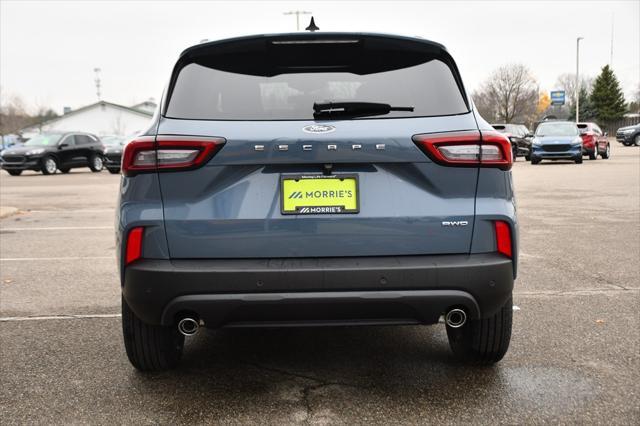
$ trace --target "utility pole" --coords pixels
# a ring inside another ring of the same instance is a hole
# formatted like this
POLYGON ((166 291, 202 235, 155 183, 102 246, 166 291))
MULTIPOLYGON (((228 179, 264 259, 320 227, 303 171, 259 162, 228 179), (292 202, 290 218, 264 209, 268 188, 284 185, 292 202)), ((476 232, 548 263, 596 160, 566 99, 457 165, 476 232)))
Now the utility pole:
POLYGON ((613 65, 613 51, 614 41, 613 43, 614 37, 614 15, 612 11, 611 20, 611 37, 610 43, 611 41, 610 50, 610 60, 609 64, 611 68, 613 65))
POLYGON ((100 90, 101 86, 101 82, 100 75, 101 69, 99 68, 94 68, 95 78, 94 80, 96 88, 96 94, 98 98, 98 101, 101 101, 101 92, 100 90))
POLYGON ((308 15, 312 13, 312 12, 298 10, 294 10, 292 11, 285 12, 282 14, 287 15, 296 15, 296 30, 298 31, 300 30, 299 23, 299 19, 300 15, 308 15))
POLYGON ((579 121, 579 94, 580 90, 579 69, 579 53, 580 41, 583 40, 583 37, 577 37, 576 64, 576 77, 575 90, 576 112, 576 123, 580 122, 579 121))

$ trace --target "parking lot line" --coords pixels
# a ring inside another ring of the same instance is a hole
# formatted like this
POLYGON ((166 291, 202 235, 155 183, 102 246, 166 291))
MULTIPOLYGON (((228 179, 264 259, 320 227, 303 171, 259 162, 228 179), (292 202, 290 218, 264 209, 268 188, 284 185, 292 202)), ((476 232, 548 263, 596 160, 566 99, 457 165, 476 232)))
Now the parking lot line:
POLYGON ((112 230, 115 228, 112 226, 88 226, 86 227, 30 227, 8 228, 0 228, 0 231, 11 231, 15 232, 20 231, 46 231, 69 230, 112 230))
POLYGON ((87 213, 108 213, 115 212, 115 209, 77 209, 73 210, 73 209, 69 210, 63 209, 38 210, 25 210, 25 212, 30 213, 50 213, 54 214, 65 213, 65 214, 70 213, 78 213, 82 214, 87 213))
POLYGON ((0 317, 0 322, 23 321, 55 320, 82 319, 109 318, 120 318, 122 314, 73 314, 69 315, 59 315, 37 316, 13 317, 0 317))
POLYGON ((113 260, 116 256, 86 256, 84 257, 36 257, 14 258, 0 258, 0 261, 49 261, 70 260, 90 260, 109 259, 113 260))

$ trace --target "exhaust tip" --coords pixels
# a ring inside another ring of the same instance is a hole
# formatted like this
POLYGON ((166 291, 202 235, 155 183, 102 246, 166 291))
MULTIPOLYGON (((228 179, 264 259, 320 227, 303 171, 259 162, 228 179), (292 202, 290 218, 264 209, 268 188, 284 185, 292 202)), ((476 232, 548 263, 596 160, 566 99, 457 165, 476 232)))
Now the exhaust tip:
POLYGON ((465 311, 461 309, 451 309, 446 315, 445 318, 445 322, 449 327, 454 328, 458 328, 463 327, 467 320, 467 316, 465 311))
POLYGON ((178 323, 178 330, 182 335, 186 336, 190 336, 194 335, 198 332, 199 326, 199 322, 193 318, 187 317, 182 319, 178 323))

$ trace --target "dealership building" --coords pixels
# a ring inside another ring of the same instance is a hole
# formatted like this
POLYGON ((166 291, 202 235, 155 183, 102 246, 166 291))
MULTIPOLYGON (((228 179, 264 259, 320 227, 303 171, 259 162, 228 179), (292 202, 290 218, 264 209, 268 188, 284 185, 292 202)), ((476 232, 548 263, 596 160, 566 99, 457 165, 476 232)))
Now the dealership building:
POLYGON ((27 128, 22 129, 20 133, 24 138, 29 138, 36 134, 47 131, 81 131, 91 133, 99 136, 110 135, 118 135, 127 136, 145 130, 149 124, 156 105, 152 102, 148 101, 129 107, 105 101, 101 101, 75 110, 68 111, 63 115, 27 128))

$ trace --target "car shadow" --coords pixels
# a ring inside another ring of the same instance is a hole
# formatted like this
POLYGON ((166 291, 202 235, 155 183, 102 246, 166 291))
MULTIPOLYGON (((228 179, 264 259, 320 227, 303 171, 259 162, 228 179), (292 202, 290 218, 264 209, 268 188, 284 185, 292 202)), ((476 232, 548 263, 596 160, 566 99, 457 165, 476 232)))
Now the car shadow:
POLYGON ((473 398, 482 400, 505 386, 499 367, 471 367, 457 361, 449 350, 444 325, 430 327, 413 326, 399 327, 356 327, 257 329, 229 329, 213 332, 205 332, 187 340, 183 360, 178 368, 168 372, 148 374, 132 371, 131 379, 140 393, 154 392, 159 386, 180 389, 183 413, 196 412, 209 401, 232 410, 244 411, 255 401, 286 401, 308 405, 311 397, 339 405, 341 399, 370 401, 383 399, 391 404, 404 405, 408 394, 414 399, 416 394, 431 393, 445 404, 450 401, 463 400, 468 393, 476 393, 473 398), (481 393, 476 386, 461 386, 472 378, 482 389, 481 393))

